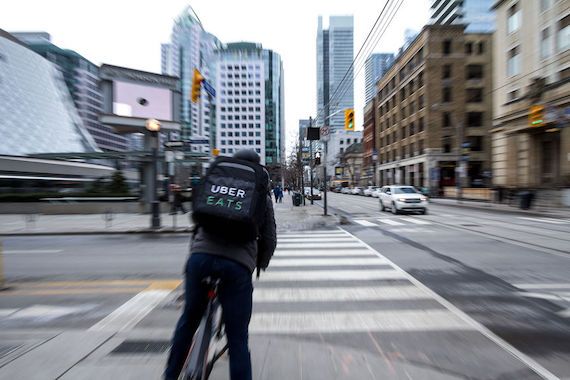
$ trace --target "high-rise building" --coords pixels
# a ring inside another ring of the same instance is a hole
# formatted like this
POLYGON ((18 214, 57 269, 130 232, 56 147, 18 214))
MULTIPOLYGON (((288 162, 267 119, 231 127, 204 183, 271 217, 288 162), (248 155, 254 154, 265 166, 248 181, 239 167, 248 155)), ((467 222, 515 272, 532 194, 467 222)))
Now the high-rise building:
POLYGON ((126 138, 115 133, 112 128, 102 125, 98 119, 102 111, 102 97, 98 85, 99 78, 98 73, 99 67, 74 51, 60 48, 52 43, 49 34, 44 32, 24 32, 12 34, 23 42, 31 49, 55 65, 63 75, 66 84, 82 122, 102 151, 124 151, 128 149, 128 143, 126 138))
POLYGON ((325 125, 330 127, 325 160, 327 167, 327 173, 334 173, 334 167, 339 161, 339 157, 345 141, 352 140, 356 138, 351 135, 357 132, 348 132, 344 130, 344 109, 354 109, 354 72, 351 66, 354 58, 353 34, 354 30, 353 16, 330 16, 328 29, 324 28, 322 15, 318 19, 317 42, 317 111, 316 126, 320 127, 325 125))
POLYGON ((494 127, 492 131, 493 151, 493 185, 514 188, 532 188, 545 190, 548 201, 556 202, 553 189, 570 186, 570 130, 568 126, 570 105, 570 0, 556 1, 552 0, 534 1, 498 1, 494 2, 497 15, 497 28, 494 34, 494 110, 494 127))
POLYGON ((74 105, 68 89, 65 84, 63 74, 54 65, 33 51, 18 39, 0 29, 0 97, 0 112, 2 139, 0 146, 0 154, 19 156, 37 153, 93 152, 98 150, 95 142, 85 127, 74 105))
POLYGON ((374 53, 368 57, 365 63, 365 105, 376 95, 376 83, 387 71, 394 62, 394 53, 374 53))
POLYGON ((214 51, 222 45, 215 36, 206 32, 194 15, 191 7, 187 7, 176 19, 172 30, 170 42, 161 46, 161 64, 162 74, 180 77, 182 94, 181 113, 180 118, 182 127, 181 132, 181 140, 191 142, 191 152, 210 153, 210 144, 203 142, 212 140, 211 130, 214 126, 215 116, 210 113, 215 100, 211 101, 203 89, 198 103, 193 103, 190 98, 194 69, 198 69, 210 84, 215 83, 216 79, 213 62, 214 58, 214 51))
POLYGON ((466 32, 492 32, 495 28, 495 18, 494 11, 491 9, 495 0, 431 0, 430 9, 430 24, 437 24, 445 25, 456 24, 466 24, 466 32))
POLYGON ((281 164, 284 159, 284 135, 283 67, 280 55, 270 50, 262 48, 261 44, 243 42, 226 44, 216 51, 215 68, 217 79, 215 86, 217 90, 216 103, 216 147, 220 149, 221 155, 230 155, 241 149, 253 149, 260 154, 262 163, 270 168, 281 164))

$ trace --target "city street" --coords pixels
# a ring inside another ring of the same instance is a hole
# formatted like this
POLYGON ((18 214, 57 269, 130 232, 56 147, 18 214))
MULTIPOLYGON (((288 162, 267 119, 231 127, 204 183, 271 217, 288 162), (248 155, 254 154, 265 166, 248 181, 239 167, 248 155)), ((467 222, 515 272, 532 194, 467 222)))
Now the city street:
MULTIPOLYGON (((570 303, 569 258, 566 254, 570 220, 508 215, 432 204, 429 215, 407 216, 379 212, 377 199, 329 193, 331 211, 342 212, 350 223, 337 228, 281 232, 277 252, 269 270, 256 281, 250 341, 255 379, 497 379, 569 378, 570 303)), ((174 325, 179 314, 181 274, 188 248, 189 236, 182 234, 144 235, 117 235, 10 237, 4 239, 4 261, 9 290, 0 293, 0 378, 125 379, 159 379, 174 325)), ((214 379, 227 379, 227 357, 216 366, 214 379)), ((290 206, 278 205, 278 218, 290 206)))

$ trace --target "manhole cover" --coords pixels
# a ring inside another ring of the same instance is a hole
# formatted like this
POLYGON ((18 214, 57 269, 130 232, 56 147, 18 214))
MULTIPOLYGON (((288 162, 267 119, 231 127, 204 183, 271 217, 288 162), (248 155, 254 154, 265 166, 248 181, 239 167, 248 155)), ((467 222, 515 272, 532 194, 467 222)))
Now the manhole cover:
POLYGON ((169 349, 170 345, 170 341, 146 341, 138 340, 136 341, 126 341, 122 343, 113 350, 110 354, 132 354, 153 353, 160 354, 165 352, 169 349))

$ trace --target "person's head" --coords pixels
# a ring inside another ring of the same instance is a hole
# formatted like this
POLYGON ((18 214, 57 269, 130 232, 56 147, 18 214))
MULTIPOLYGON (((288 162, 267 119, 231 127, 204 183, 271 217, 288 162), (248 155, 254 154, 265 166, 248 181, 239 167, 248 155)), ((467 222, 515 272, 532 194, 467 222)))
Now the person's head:
POLYGON ((252 162, 258 164, 260 163, 260 157, 254 150, 250 149, 244 149, 237 151, 233 156, 234 158, 239 159, 246 161, 252 162))

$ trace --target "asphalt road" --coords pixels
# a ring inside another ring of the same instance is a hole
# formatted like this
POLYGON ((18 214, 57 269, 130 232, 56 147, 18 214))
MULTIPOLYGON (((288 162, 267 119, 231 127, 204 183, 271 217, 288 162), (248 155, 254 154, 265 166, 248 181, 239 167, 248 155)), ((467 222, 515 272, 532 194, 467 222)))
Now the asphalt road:
MULTIPOLYGON (((256 378, 265 379, 531 379, 546 378, 570 378, 570 241, 570 220, 523 216, 432 205, 429 215, 395 215, 380 212, 377 199, 329 193, 330 210, 343 214, 350 222, 337 231, 309 231, 281 234, 277 253, 269 271, 255 285, 251 343, 256 378)), ((38 345, 54 345, 51 351, 73 347, 68 341, 57 342, 62 331, 81 332, 80 342, 89 342, 90 334, 109 333, 88 349, 89 353, 70 363, 62 378, 96 378, 130 374, 130 378, 158 378, 163 367, 167 343, 179 313, 181 271, 188 251, 188 236, 103 235, 93 236, 14 237, 4 239, 4 266, 11 289, 0 294, 0 380, 31 362, 18 354, 38 345), (126 357, 114 354, 121 342, 142 342, 152 341, 162 348, 152 354, 150 347, 126 357)), ((226 358, 218 366, 214 379, 226 378, 226 358)))

